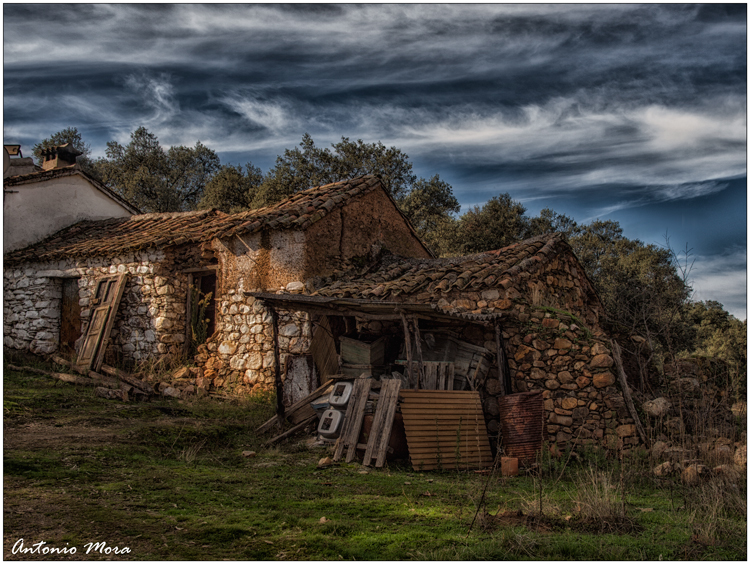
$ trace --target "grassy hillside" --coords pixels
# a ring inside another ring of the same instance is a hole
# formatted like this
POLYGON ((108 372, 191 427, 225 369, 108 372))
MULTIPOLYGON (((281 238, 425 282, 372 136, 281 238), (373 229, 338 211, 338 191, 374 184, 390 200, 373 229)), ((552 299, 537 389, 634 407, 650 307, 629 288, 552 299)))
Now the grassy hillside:
POLYGON ((124 403, 95 398, 91 389, 60 383, 44 376, 4 370, 4 558, 9 559, 65 559, 206 560, 363 559, 367 560, 580 559, 589 560, 746 559, 746 477, 713 477, 696 487, 683 486, 677 479, 654 477, 646 455, 629 456, 621 463, 593 450, 578 458, 543 459, 540 471, 512 478, 453 472, 417 472, 403 465, 374 470, 350 463, 318 468, 318 461, 330 452, 310 446, 303 436, 268 450, 252 431, 274 412, 270 398, 232 402, 159 400, 148 403, 124 403), (21 538, 25 548, 75 549, 75 554, 18 553, 21 538))

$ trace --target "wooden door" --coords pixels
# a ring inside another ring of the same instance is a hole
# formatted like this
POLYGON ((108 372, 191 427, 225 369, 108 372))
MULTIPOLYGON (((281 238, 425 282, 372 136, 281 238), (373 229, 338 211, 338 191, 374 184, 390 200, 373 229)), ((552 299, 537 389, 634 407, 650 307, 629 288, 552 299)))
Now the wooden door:
POLYGON ((97 282, 95 291, 91 301, 93 307, 87 333, 76 364, 83 368, 98 371, 103 363, 104 355, 109 341, 109 337, 124 289, 127 279, 127 273, 101 279, 97 282))

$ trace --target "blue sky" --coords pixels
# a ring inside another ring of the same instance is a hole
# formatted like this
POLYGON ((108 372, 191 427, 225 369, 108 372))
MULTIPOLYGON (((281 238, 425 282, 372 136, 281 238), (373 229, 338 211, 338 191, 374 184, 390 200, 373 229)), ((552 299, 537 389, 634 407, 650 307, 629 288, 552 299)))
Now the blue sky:
POLYGON ((667 234, 674 249, 690 248, 695 262, 691 275, 696 299, 717 299, 735 316, 746 319, 747 180, 746 149, 747 67, 746 5, 606 4, 291 5, 5 4, 4 12, 4 140, 27 148, 64 127, 77 127, 98 157, 110 139, 126 143, 132 130, 144 125, 166 145, 194 145, 197 140, 218 152, 223 163, 252 163, 267 171, 281 152, 296 145, 307 131, 322 147, 346 137, 398 147, 409 156, 419 176, 438 175, 451 184, 464 209, 507 191, 533 215, 546 206, 584 223, 596 218, 618 220, 628 237, 663 245, 667 234))

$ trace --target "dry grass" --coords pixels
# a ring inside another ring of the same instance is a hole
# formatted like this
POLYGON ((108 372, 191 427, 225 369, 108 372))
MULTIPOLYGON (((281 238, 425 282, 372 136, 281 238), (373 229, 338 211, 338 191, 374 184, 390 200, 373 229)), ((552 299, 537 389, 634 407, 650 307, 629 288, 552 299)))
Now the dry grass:
POLYGON ((588 528, 592 528, 601 532, 627 532, 635 529, 635 521, 628 516, 621 482, 614 478, 611 472, 590 469, 579 475, 576 481, 576 486, 571 496, 576 514, 576 521, 588 528))

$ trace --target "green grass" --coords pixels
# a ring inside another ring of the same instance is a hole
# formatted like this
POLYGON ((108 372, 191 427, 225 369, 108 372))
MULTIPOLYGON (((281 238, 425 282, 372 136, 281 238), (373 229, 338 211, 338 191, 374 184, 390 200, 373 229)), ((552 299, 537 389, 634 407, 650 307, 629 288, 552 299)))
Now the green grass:
POLYGON ((702 506, 695 501, 696 490, 655 481, 641 459, 623 463, 589 455, 580 462, 572 461, 558 482, 560 463, 545 464, 542 517, 537 516, 539 476, 493 477, 487 490, 483 512, 469 532, 487 477, 473 473, 418 472, 397 463, 383 469, 366 469, 355 463, 319 469, 316 462, 330 452, 308 448, 302 436, 270 449, 262 447, 267 436, 256 436, 253 430, 274 413, 271 398, 229 402, 156 400, 148 403, 122 403, 96 398, 88 388, 64 384, 37 374, 4 370, 5 451, 4 456, 4 558, 23 558, 10 552, 14 542, 23 537, 26 547, 42 540, 55 547, 78 546, 77 558, 102 559, 103 555, 85 553, 84 543, 104 541, 110 546, 129 547, 132 552, 117 557, 141 560, 355 560, 467 560, 494 559, 541 560, 746 559, 746 517, 740 510, 729 508, 716 518, 716 527, 696 529, 702 506), (632 530, 601 533, 593 522, 581 519, 575 510, 578 480, 594 462, 623 484, 626 514, 635 525, 632 530), (258 452, 254 458, 241 455, 247 449, 258 452), (502 518, 521 510, 522 517, 502 518))

